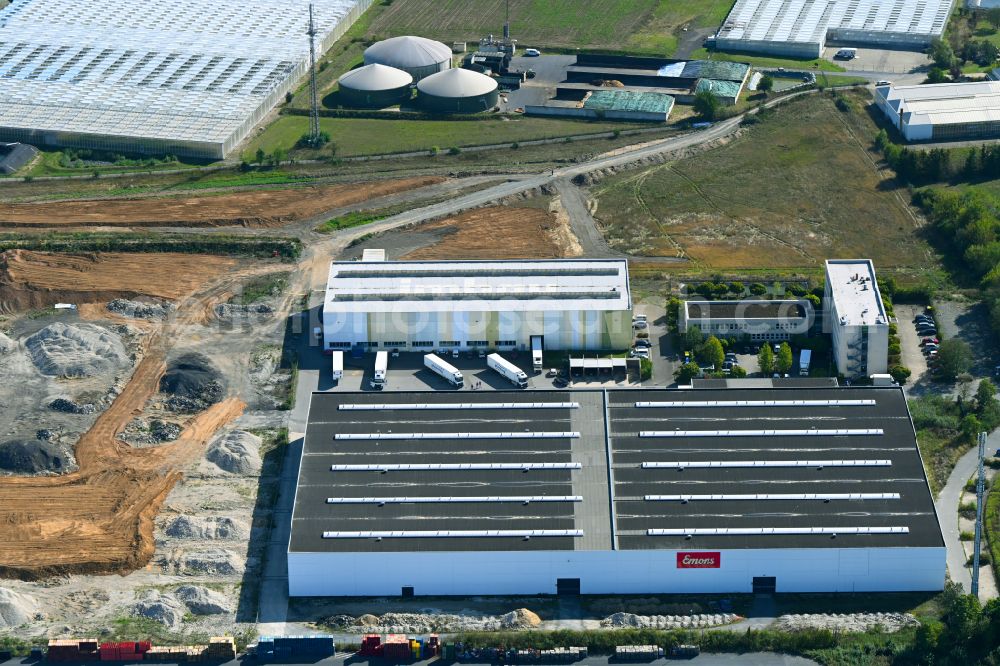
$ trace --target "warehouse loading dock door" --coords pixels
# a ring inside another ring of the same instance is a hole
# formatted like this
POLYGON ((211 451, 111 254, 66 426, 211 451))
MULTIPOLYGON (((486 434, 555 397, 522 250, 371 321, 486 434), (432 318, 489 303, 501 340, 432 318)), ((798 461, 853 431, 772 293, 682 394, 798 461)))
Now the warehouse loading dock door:
POLYGON ((776 591, 776 577, 754 577, 752 580, 752 590, 754 594, 774 594, 776 591))
POLYGON ((579 578, 567 579, 562 578, 557 580, 557 595, 568 596, 581 594, 581 584, 579 578))

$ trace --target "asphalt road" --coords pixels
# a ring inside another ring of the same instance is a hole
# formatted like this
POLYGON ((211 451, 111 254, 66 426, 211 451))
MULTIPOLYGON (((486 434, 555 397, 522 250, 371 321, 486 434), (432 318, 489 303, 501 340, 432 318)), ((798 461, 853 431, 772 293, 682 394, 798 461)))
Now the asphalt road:
POLYGON ((971 567, 966 566, 966 557, 959 536, 959 522, 958 509, 961 492, 969 478, 975 473, 977 466, 977 449, 973 448, 960 458, 935 502, 935 508, 943 534, 947 551, 947 567, 951 580, 962 585, 966 592, 971 591, 971 567))

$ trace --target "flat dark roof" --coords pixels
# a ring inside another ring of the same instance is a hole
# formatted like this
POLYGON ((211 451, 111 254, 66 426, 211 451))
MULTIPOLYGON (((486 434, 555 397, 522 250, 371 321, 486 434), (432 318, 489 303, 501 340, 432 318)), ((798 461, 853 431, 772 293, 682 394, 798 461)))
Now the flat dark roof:
POLYGON ((801 304, 795 301, 762 301, 746 300, 738 302, 729 301, 709 302, 689 302, 687 306, 689 319, 732 319, 738 317, 755 319, 764 318, 779 318, 801 319, 806 317, 806 310, 801 304))
POLYGON ((293 515, 291 552, 367 552, 734 548, 915 547, 944 545, 903 394, 898 387, 829 388, 800 386, 777 388, 570 390, 471 392, 313 393, 293 515), (577 530, 583 536, 509 536, 324 538, 324 532, 491 531, 496 530, 577 530), (907 528, 904 534, 687 534, 705 529, 810 528, 891 528, 907 528), (332 471, 332 465, 429 465, 517 465, 514 469, 407 469, 332 471), (786 495, 853 495, 849 498, 763 498, 786 495), (697 495, 715 498, 654 500, 646 496, 697 495), (643 467, 643 463, 684 463, 684 469, 643 467), (682 535, 650 536, 648 529, 683 530, 682 535), (368 503, 328 503, 327 498, 367 498, 368 503), (541 498, 559 501, 486 501, 482 498, 541 498), (523 470, 524 466, 553 463, 565 468, 523 470), (773 466, 776 461, 813 461, 801 466, 773 466), (850 466, 815 461, 861 461, 850 466), (733 461, 753 461, 752 466, 732 467, 733 461), (350 409, 369 404, 379 409, 350 409), (380 504, 370 498, 390 499, 380 504))

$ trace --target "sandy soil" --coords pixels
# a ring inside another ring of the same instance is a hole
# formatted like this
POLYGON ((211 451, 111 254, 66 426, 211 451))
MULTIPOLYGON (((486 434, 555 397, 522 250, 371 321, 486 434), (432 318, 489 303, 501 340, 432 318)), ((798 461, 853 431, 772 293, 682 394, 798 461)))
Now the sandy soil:
POLYGON ((339 185, 251 191, 220 195, 165 198, 69 201, 21 204, 0 204, 0 228, 98 226, 126 226, 130 227, 181 226, 199 227, 224 226, 271 227, 314 216, 336 208, 353 205, 371 199, 441 183, 448 179, 434 176, 339 185))
POLYGON ((135 254, 113 253, 73 255, 14 250, 0 254, 0 311, 10 312, 50 306, 58 302, 83 303, 101 302, 121 297, 150 296, 173 300, 192 292, 199 286, 234 268, 238 261, 227 257, 181 254, 135 254))
MULTIPOLYGON (((428 244, 406 253, 402 258, 409 260, 461 259, 534 259, 571 257, 579 255, 579 244, 569 228, 568 217, 536 208, 499 206, 468 211, 457 216, 431 222, 419 226, 411 231, 424 237, 428 244)), ((408 232, 395 232, 395 235, 402 235, 408 232)))

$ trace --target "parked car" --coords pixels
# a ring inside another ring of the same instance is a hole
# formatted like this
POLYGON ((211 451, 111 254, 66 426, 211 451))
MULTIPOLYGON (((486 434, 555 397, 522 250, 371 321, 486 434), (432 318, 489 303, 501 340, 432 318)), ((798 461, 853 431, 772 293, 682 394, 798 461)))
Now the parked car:
POLYGON ((566 378, 559 376, 561 377, 556 377, 553 381, 553 385, 558 388, 562 388, 567 386, 569 382, 566 378))
POLYGON ((891 82, 886 80, 878 80, 880 81, 876 81, 875 86, 878 87, 886 86, 891 85, 891 82))
POLYGON ((538 57, 542 54, 538 49, 532 48, 527 48, 524 53, 525 56, 530 57, 538 57))
POLYGON ((460 353, 459 349, 456 348, 452 350, 452 358, 456 359, 460 357, 460 353))
POLYGON ((648 328, 648 323, 644 320, 633 321, 633 328, 637 330, 643 330, 648 328))
POLYGON ((485 358, 486 354, 486 350, 480 349, 478 352, 478 358, 485 358))
POLYGON ((934 337, 925 337, 920 341, 920 346, 924 346, 930 343, 938 344, 940 342, 938 338, 934 337))
POLYGON ((636 348, 631 351, 631 356, 639 358, 649 360, 650 356, 648 348, 636 348))
POLYGON ((939 348, 939 346, 935 344, 930 344, 925 346, 923 350, 925 354, 933 352, 936 352, 939 348))
POLYGON ((634 346, 638 348, 640 347, 649 348, 653 345, 646 339, 641 338, 637 339, 634 346))
POLYGON ((734 364, 738 364, 737 357, 735 353, 730 352, 725 354, 725 360, 733 363, 734 364))
POLYGON ((545 376, 549 378, 553 378, 558 376, 559 373, 558 369, 554 368, 550 368, 547 372, 545 376))
POLYGON ((732 370, 734 363, 731 361, 726 360, 722 365, 722 369, 724 372, 728 372, 732 370))

